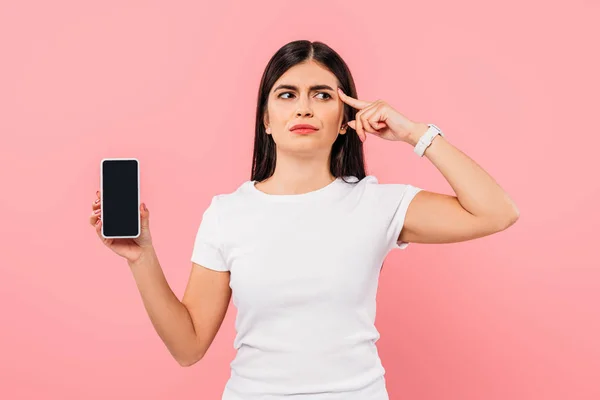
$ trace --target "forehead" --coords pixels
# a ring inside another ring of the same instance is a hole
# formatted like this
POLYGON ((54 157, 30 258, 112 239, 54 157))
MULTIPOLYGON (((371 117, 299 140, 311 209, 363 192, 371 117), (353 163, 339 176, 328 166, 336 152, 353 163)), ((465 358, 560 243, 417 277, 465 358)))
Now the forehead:
POLYGON ((311 60, 294 66, 290 68, 275 82, 274 87, 280 84, 287 84, 297 86, 300 88, 308 87, 314 85, 328 85, 334 88, 338 85, 336 76, 326 68, 311 60))

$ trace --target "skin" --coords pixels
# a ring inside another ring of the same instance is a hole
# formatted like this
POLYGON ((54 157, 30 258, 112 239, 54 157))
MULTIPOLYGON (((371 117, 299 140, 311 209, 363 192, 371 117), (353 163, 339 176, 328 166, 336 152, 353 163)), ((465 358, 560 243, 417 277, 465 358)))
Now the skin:
POLYGON ((277 80, 270 91, 264 120, 265 128, 276 144, 277 161, 274 173, 271 177, 254 185, 261 191, 271 194, 298 194, 312 191, 331 183, 334 179, 329 170, 329 153, 334 142, 339 134, 346 134, 348 127, 342 126, 344 105, 337 90, 338 82, 334 74, 314 61, 309 61, 291 67, 277 80), (299 123, 306 123, 317 127, 318 131, 305 135, 297 134, 290 131, 291 126, 299 123), (327 85, 332 89, 309 90, 312 85, 327 85), (295 86, 297 90, 277 88, 281 85, 295 86))
MULTIPOLYGON (((342 126, 344 102, 358 110, 356 120, 347 122, 364 142, 368 134, 392 141, 401 141, 413 146, 427 129, 427 124, 411 121, 382 100, 371 102, 352 98, 339 91, 337 80, 333 74, 315 62, 309 61, 291 68, 275 83, 269 95, 264 124, 277 146, 277 164, 273 176, 256 184, 257 189, 270 194, 301 194, 321 188, 335 180, 329 170, 329 152, 338 134, 346 134, 347 127, 342 126), (317 127, 317 132, 306 135, 293 134, 290 129, 295 123, 308 123, 317 127), (309 90, 311 85, 329 85, 331 89, 309 90), (292 85, 297 89, 278 89, 279 84, 292 85)), ((176 361, 183 366, 190 366, 201 360, 213 341, 224 319, 231 299, 230 272, 215 271, 193 263, 188 283, 182 301, 177 298, 167 283, 152 243, 149 225, 149 210, 141 204, 142 231, 140 237, 135 239, 105 239, 101 237, 100 204, 101 192, 97 192, 89 220, 103 244, 127 261, 143 300, 144 305, 155 329, 176 361)), ((519 217, 519 212, 514 203, 490 175, 469 157, 440 136, 436 136, 424 155, 443 175, 455 192, 456 196, 421 190, 411 202, 398 240, 405 242, 432 243, 449 243, 469 240, 499 232, 514 224, 519 217)))

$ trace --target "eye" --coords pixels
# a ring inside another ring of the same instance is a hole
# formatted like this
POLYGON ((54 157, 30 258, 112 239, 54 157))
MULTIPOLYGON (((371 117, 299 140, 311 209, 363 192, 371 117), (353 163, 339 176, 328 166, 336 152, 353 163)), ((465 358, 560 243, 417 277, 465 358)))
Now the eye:
MULTIPOLYGON (((280 93, 277 97, 279 98, 288 99, 292 97, 283 97, 283 96, 288 94, 292 96, 293 96, 293 93, 288 91, 289 92, 284 92, 280 93)), ((324 95, 325 97, 321 99, 329 99, 333 97, 328 93, 324 92, 319 92, 318 95, 324 95)))
POLYGON ((319 94, 322 94, 328 97, 324 98, 327 99, 332 98, 331 95, 327 94, 329 93, 323 92, 319 92, 319 94))

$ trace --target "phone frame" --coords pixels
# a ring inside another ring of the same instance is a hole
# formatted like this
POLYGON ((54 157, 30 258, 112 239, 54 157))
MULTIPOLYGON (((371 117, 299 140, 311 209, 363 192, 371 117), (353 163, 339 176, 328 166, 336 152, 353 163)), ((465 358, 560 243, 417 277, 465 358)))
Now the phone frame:
POLYGON ((138 228, 138 233, 134 236, 105 236, 104 231, 104 225, 102 222, 101 233, 102 237, 106 239, 113 239, 138 238, 141 233, 141 216, 140 207, 141 203, 140 194, 140 168, 139 159, 132 157, 128 158, 103 158, 100 162, 100 188, 101 197, 100 201, 101 211, 101 221, 104 222, 103 213, 103 196, 104 192, 103 187, 103 165, 105 161, 135 161, 137 165, 137 195, 138 203, 137 208, 138 228))

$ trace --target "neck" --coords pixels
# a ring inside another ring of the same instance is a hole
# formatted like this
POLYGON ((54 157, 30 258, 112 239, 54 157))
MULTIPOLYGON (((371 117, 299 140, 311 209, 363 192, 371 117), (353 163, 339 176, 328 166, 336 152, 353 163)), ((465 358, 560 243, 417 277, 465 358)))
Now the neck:
POLYGON ((288 154, 282 154, 278 152, 275 170, 272 176, 261 182, 258 186, 263 190, 272 194, 301 194, 319 189, 329 184, 335 180, 335 177, 331 174, 329 164, 329 154, 325 158, 321 155, 306 157, 291 156, 288 154))

